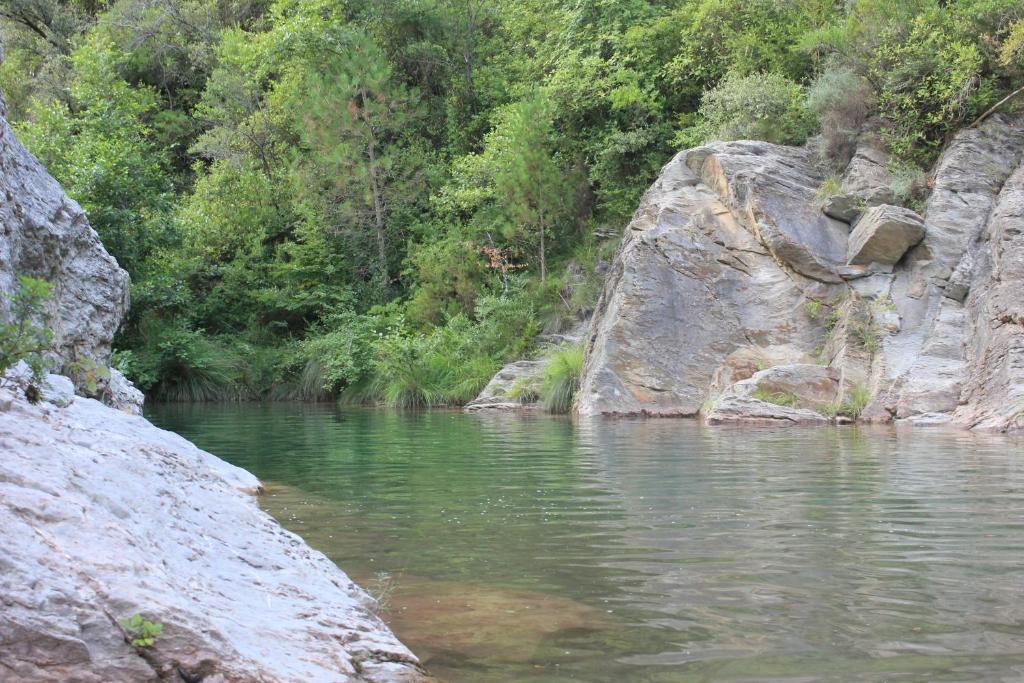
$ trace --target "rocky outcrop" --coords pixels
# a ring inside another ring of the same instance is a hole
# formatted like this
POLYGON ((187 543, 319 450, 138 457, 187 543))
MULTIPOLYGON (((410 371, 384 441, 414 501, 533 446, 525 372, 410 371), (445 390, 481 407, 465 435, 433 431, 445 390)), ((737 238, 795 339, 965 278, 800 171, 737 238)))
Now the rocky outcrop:
POLYGON ((779 422, 812 424, 828 422, 825 412, 834 412, 840 392, 838 373, 833 369, 822 365, 804 364, 787 364, 773 367, 757 372, 749 378, 731 385, 714 401, 706 417, 708 424, 718 424, 730 422, 779 422))
POLYGON ((828 215, 848 223, 853 224, 866 209, 877 205, 893 203, 894 197, 890 184, 891 179, 887 170, 888 156, 876 136, 868 133, 861 137, 855 153, 841 179, 841 189, 839 193, 826 198, 823 205, 823 211, 828 215))
POLYGON ((867 210, 856 223, 849 237, 847 262, 851 265, 866 265, 877 264, 889 270, 898 262, 909 249, 919 243, 925 235, 924 221, 918 214, 906 208, 892 205, 878 205, 867 210))
POLYGON ((57 182, 18 141, 4 118, 0 115, 0 299, 5 300, 16 287, 18 275, 26 275, 47 280, 52 286, 52 297, 48 304, 49 324, 54 332, 54 351, 65 361, 86 356, 101 364, 108 363, 113 337, 128 307, 128 275, 104 249, 81 207, 67 196, 57 182))
POLYGON ((581 414, 714 415, 716 422, 744 415, 778 419, 778 409, 750 402, 757 385, 747 381, 765 367, 812 363, 827 366, 838 384, 836 403, 862 419, 930 424, 939 422, 998 429, 1020 428, 1024 411, 1024 326, 1019 294, 1024 288, 1021 233, 1024 229, 1024 120, 996 116, 955 136, 936 165, 923 218, 903 208, 884 205, 892 198, 881 187, 884 160, 857 153, 843 181, 864 200, 859 209, 878 203, 850 227, 825 215, 815 195, 823 180, 807 150, 744 141, 713 144, 679 153, 664 169, 627 228, 593 319, 577 411, 581 414))
POLYGON ((553 353, 557 349, 580 344, 584 334, 589 325, 589 320, 584 320, 577 323, 570 329, 562 333, 540 335, 541 352, 538 358, 511 362, 502 367, 491 379, 478 396, 464 406, 465 412, 539 410, 541 406, 540 399, 540 392, 545 373, 553 353))
POLYGON ((545 364, 543 360, 522 360, 507 364, 498 371, 476 398, 463 407, 466 412, 474 412, 490 410, 518 410, 525 407, 536 406, 536 390, 543 376, 545 364))
POLYGON ((619 247, 593 318, 577 409, 580 414, 642 414, 662 416, 692 416, 699 413, 711 397, 711 386, 725 374, 732 383, 748 378, 743 364, 729 361, 736 355, 770 358, 773 363, 805 362, 824 335, 825 319, 808 315, 805 303, 839 297, 843 288, 839 270, 845 263, 848 226, 823 215, 814 200, 821 179, 807 150, 747 141, 710 145, 679 153, 663 170, 661 176, 645 196, 619 247))
POLYGON ((375 602, 332 563, 260 510, 253 495, 260 488, 257 479, 138 417, 71 394, 69 381, 53 377, 46 398, 61 397, 62 408, 46 401, 33 406, 18 394, 0 388, 0 614, 0 680, 41 681, 417 681, 425 679, 416 659, 374 614, 375 602), (137 614, 164 626, 153 647, 132 648, 119 621, 137 614))

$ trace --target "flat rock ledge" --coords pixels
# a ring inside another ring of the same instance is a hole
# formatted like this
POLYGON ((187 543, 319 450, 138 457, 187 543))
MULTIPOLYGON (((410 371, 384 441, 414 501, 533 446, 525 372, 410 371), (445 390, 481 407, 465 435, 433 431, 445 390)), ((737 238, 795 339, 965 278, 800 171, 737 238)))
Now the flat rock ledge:
POLYGON ((428 681, 417 660, 375 614, 375 602, 328 559, 260 510, 254 495, 261 486, 256 478, 137 416, 77 396, 63 408, 48 400, 33 406, 10 389, 0 389, 0 659, 0 680, 101 682, 140 681, 428 681), (152 648, 133 649, 118 622, 135 614, 163 625, 163 631, 152 648))

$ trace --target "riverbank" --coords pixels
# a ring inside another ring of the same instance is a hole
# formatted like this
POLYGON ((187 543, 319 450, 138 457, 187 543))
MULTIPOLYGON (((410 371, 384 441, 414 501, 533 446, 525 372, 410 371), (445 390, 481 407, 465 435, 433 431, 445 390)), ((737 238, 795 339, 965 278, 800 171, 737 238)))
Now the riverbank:
POLYGON ((0 388, 0 525, 6 531, 0 538, 0 590, 5 618, 0 626, 0 676, 23 680, 137 681, 153 680, 378 681, 426 681, 417 659, 375 614, 376 602, 324 556, 259 509, 255 496, 261 485, 252 474, 203 451, 181 437, 153 426, 146 419, 104 406, 98 401, 59 393, 33 406, 20 393, 0 388), (133 647, 121 621, 137 614, 164 627, 151 647, 133 647))
POLYGON ((729 425, 709 427, 696 420, 570 419, 538 413, 381 410, 311 403, 150 405, 150 419, 257 475, 268 487, 259 504, 377 595, 385 596, 383 618, 433 675, 448 683, 537 683, 708 680, 821 680, 940 680, 952 670, 971 680, 1014 679, 1024 665, 1016 549, 1024 542, 1024 529, 1012 522, 1024 514, 1024 472, 1020 438, 944 427, 729 425))

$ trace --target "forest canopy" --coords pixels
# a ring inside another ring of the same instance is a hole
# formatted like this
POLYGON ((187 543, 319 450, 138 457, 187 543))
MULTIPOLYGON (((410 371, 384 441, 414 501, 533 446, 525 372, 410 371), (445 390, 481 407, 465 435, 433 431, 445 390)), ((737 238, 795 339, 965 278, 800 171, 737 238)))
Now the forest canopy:
POLYGON ((132 275, 132 311, 118 338, 114 364, 155 399, 194 400, 254 397, 315 399, 336 396, 406 405, 458 404, 470 400, 502 363, 532 351, 539 335, 558 333, 583 319, 595 304, 605 267, 644 190, 678 149, 716 139, 754 138, 787 145, 816 140, 823 165, 841 170, 865 127, 877 131, 902 173, 925 174, 948 137, 1024 85, 1024 5, 1018 0, 675 0, 521 0, 0 0, 3 47, 0 82, 14 131, 83 207, 107 248, 132 275))

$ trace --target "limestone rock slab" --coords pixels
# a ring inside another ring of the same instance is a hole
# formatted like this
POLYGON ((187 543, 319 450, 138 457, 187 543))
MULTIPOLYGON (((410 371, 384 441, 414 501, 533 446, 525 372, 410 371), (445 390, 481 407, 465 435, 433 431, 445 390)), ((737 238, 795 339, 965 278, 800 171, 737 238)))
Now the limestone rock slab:
POLYGON ((925 234, 924 221, 919 215, 908 209, 892 205, 880 205, 868 209, 857 222, 849 237, 847 260, 850 265, 868 265, 874 263, 890 266, 895 265, 909 249, 921 241, 925 234))
POLYGON ((0 391, 0 468, 0 678, 5 680, 126 682, 168 680, 241 681, 419 681, 425 678, 415 658, 374 614, 374 601, 321 553, 314 550, 259 509, 253 494, 261 487, 256 478, 142 419, 80 396, 63 409, 44 401, 34 406, 5 388, 0 391), (131 648, 117 622, 136 613, 164 625, 154 647, 141 651, 131 648))

